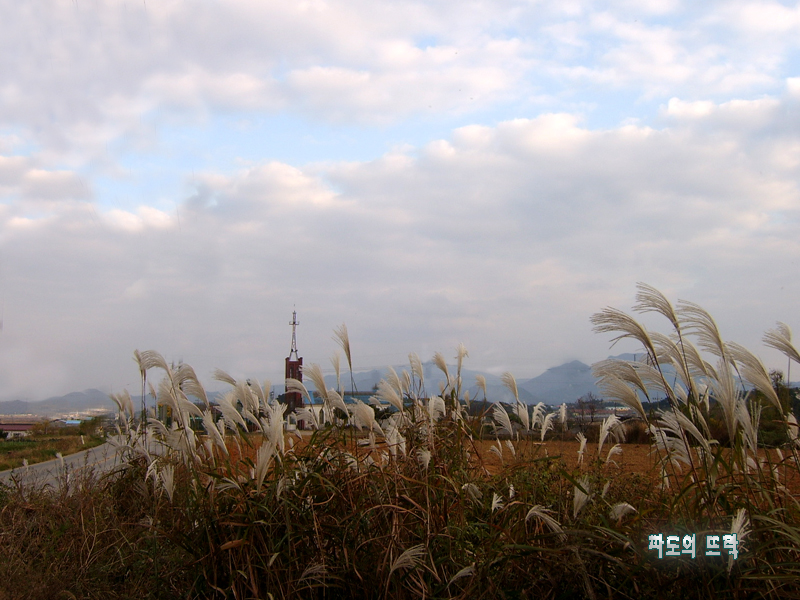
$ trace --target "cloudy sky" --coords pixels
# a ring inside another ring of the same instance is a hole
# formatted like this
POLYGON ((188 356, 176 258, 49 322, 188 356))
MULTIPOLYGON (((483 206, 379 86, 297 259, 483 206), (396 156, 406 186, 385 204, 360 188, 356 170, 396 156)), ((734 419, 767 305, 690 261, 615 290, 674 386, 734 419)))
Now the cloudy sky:
POLYGON ((490 1, 260 0, 0 0, 0 399, 37 399, 92 387, 115 391, 138 382, 133 349, 158 349, 170 360, 190 362, 206 382, 215 366, 240 376, 282 379, 293 307, 298 311, 300 354, 330 370, 333 327, 348 324, 356 368, 402 363, 410 351, 428 360, 436 350, 453 357, 460 341, 470 350, 469 367, 526 378, 571 359, 593 362, 609 355, 609 337, 592 334, 589 316, 606 305, 630 309, 638 280, 650 283, 670 296, 699 302, 715 316, 724 336, 755 349, 769 365, 786 367, 759 339, 779 319, 800 331, 800 3, 795 1, 569 0, 490 1))

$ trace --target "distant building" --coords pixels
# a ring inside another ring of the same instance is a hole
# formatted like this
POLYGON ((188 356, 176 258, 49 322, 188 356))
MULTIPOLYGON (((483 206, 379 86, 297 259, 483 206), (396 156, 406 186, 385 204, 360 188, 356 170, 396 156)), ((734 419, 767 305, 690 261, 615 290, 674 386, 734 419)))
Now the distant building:
POLYGON ((7 434, 7 439, 11 439, 25 437, 31 435, 31 430, 43 420, 39 417, 25 416, 2 416, 0 419, 0 429, 7 434))
MULTIPOLYGON (((293 311, 292 332, 291 346, 289 355, 285 360, 285 379, 295 379, 302 382, 302 371, 303 359, 298 354, 296 339, 296 328, 299 324, 296 319, 296 311, 293 311)), ((284 399, 287 405, 287 413, 291 415, 298 409, 304 407, 303 398, 301 393, 297 391, 289 391, 288 386, 286 384, 284 399)), ((302 430, 305 424, 300 420, 296 425, 302 430)))

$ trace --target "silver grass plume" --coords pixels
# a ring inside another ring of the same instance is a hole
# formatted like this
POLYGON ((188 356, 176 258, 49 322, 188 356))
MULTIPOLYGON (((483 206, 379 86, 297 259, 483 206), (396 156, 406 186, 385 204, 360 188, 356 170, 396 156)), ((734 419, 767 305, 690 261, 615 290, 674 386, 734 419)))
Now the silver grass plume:
POLYGON ((212 378, 218 381, 222 382, 227 383, 232 386, 236 386, 236 380, 226 372, 218 368, 213 372, 212 378))
POLYGON ((482 493, 478 487, 473 483, 464 483, 461 488, 467 495, 471 500, 477 504, 482 498, 482 493))
POLYGON ((434 396, 429 399, 428 406, 428 413, 431 425, 438 421, 446 413, 446 408, 444 400, 438 396, 434 396))
POLYGON ((173 502, 174 490, 174 467, 171 465, 166 465, 160 470, 159 477, 162 487, 167 494, 170 502, 173 502))
POLYGON ((432 456, 430 451, 424 448, 420 448, 417 452, 417 458, 419 463, 422 468, 427 470, 432 456))
POLYGON ((199 399, 206 408, 210 405, 205 391, 203 387, 200 383, 194 370, 189 364, 181 363, 176 371, 176 378, 179 382, 179 387, 187 396, 191 395, 199 399))
POLYGON ((411 395, 413 391, 413 384, 412 379, 408 371, 404 370, 402 372, 401 384, 401 388, 407 393, 411 395))
POLYGON ((585 450, 587 442, 587 438, 585 436, 582 432, 578 432, 576 437, 580 444, 578 452, 578 465, 582 465, 585 450))
POLYGON ((456 581, 461 578, 473 576, 475 573, 475 563, 472 564, 459 570, 448 582, 448 588, 456 581))
POLYGON ((270 397, 272 390, 272 385, 270 379, 264 379, 262 386, 262 393, 261 397, 262 401, 262 409, 266 409, 267 406, 270 402, 270 397))
POLYGON ((402 397, 404 393, 404 387, 398 375, 393 367, 389 366, 388 368, 387 381, 395 390, 398 394, 402 397))
POLYGON ((614 505, 611 509, 609 513, 610 519, 618 522, 627 515, 638 511, 631 505, 625 502, 621 502, 614 505))
POLYGON ((512 373, 508 372, 504 372, 501 377, 502 383, 506 387, 511 391, 514 396, 516 403, 519 403, 519 395, 517 386, 516 381, 512 373))
POLYGON ((712 316, 700 306, 694 303, 686 301, 679 301, 677 311, 680 316, 686 332, 695 335, 701 348, 726 361, 730 360, 727 347, 712 316))
POLYGON ((249 384, 248 386, 256 400, 255 407, 255 411, 257 415, 262 406, 266 406, 266 399, 264 395, 264 392, 257 380, 253 384, 249 384))
POLYGON ((502 509, 504 506, 504 502, 501 496, 494 492, 493 496, 491 508, 491 512, 502 509))
POLYGON ((621 402, 638 413, 646 421, 646 414, 639 396, 636 390, 640 391, 649 399, 647 386, 642 379, 638 370, 630 362, 608 359, 591 365, 593 374, 598 380, 598 385, 606 396, 621 402))
POLYGON ((384 437, 388 449, 392 457, 397 457, 398 450, 402 456, 406 456, 406 439, 395 425, 390 425, 384 428, 384 437))
POLYGON ((326 565, 321 563, 311 564, 305 568, 299 580, 307 586, 312 588, 315 584, 324 586, 328 573, 326 565))
POLYGON ((416 377, 419 381, 419 386, 421 390, 424 385, 424 371, 422 363, 419 357, 416 353, 410 353, 408 357, 412 372, 412 376, 416 377))
POLYGON ((737 405, 737 420, 740 424, 744 442, 754 457, 758 456, 757 447, 758 449, 758 431, 760 418, 762 407, 760 404, 755 405, 751 415, 746 403, 743 401, 737 405))
POLYGON ((717 366, 717 378, 710 380, 710 386, 713 391, 713 395, 722 409, 730 440, 735 440, 736 436, 737 408, 742 399, 731 369, 730 362, 724 359, 720 359, 717 366))
POLYGON ((344 412, 345 414, 349 414, 347 406, 342 397, 336 391, 332 389, 328 389, 327 394, 329 402, 332 408, 337 408, 344 412))
POLYGON ((728 346, 731 356, 739 365, 739 372, 743 378, 750 383, 770 401, 780 414, 783 414, 783 408, 773 386, 769 375, 766 368, 760 360, 748 350, 739 344, 731 342, 728 346))
POLYGON ((225 455, 228 455, 228 449, 216 424, 214 423, 212 414, 209 409, 203 412, 203 424, 207 433, 215 445, 221 449, 225 455))
POLYGON ((310 405, 313 405, 313 399, 310 393, 304 384, 300 381, 296 379, 292 378, 285 378, 285 385, 288 392, 299 392, 307 398, 310 405))
POLYGON ((672 305, 666 297, 657 289, 645 283, 639 282, 636 286, 638 291, 636 295, 636 303, 633 308, 634 311, 641 313, 656 312, 666 317, 671 323, 674 329, 680 331, 680 322, 672 305))
POLYGON ((378 389, 376 393, 377 397, 381 400, 387 402, 396 408, 402 414, 404 408, 402 399, 397 392, 389 383, 384 380, 381 380, 378 385, 378 389))
POLYGON ((535 429, 536 426, 543 423, 545 407, 544 402, 540 402, 535 405, 532 412, 531 423, 531 429, 535 429))
POLYGON ((610 434, 614 440, 624 441, 624 433, 621 428, 621 423, 617 416, 612 414, 607 417, 601 424, 597 452, 599 457, 601 454, 604 443, 610 434))
POLYGON ((484 395, 484 400, 486 399, 487 393, 487 386, 485 376, 481 375, 476 375, 476 383, 479 389, 483 391, 484 395))
POLYGON ((796 417, 791 412, 787 418, 787 430, 790 440, 795 447, 800 448, 800 436, 798 433, 798 423, 796 417))
POLYGON ((558 534, 558 538, 563 542, 567 539, 560 524, 549 514, 554 512, 540 505, 535 505, 530 509, 526 515, 525 520, 526 524, 531 518, 535 518, 543 523, 554 533, 558 534))
POLYGON ((766 345, 779 351, 795 362, 800 363, 800 353, 792 342, 792 332, 788 325, 778 321, 775 329, 770 330, 765 333, 763 340, 766 345))
POLYGON ((503 454, 502 447, 500 444, 499 440, 497 440, 495 445, 489 446, 489 451, 497 456, 503 464, 503 454))
POLYGON ((356 391, 356 388, 353 376, 353 370, 349 336, 346 324, 343 323, 339 328, 334 329, 334 334, 333 338, 342 348, 345 354, 347 360, 350 373, 352 391, 356 391))
POLYGON ((311 364, 309 367, 304 369, 303 373, 314 385, 324 404, 329 402, 326 384, 324 380, 324 376, 320 367, 318 364, 311 364))
POLYGON ((140 370, 146 371, 152 368, 159 368, 165 371, 171 377, 171 369, 161 354, 153 350, 147 350, 140 352, 136 351, 135 355, 138 359, 140 370))
POLYGON ((334 369, 336 375, 337 387, 337 391, 342 392, 341 381, 341 373, 340 354, 336 351, 331 358, 331 362, 334 369))
POLYGON ((281 403, 277 403, 267 408, 266 414, 266 426, 263 430, 266 437, 279 450, 282 455, 285 451, 285 438, 283 429, 284 421, 284 416, 286 409, 286 405, 281 403))
POLYGON ((655 360, 656 356, 656 352, 648 331, 639 323, 634 319, 622 311, 608 307, 593 315, 590 320, 594 326, 594 331, 601 333, 619 333, 616 337, 612 338, 612 346, 620 340, 628 338, 636 340, 643 346, 650 357, 655 360))
POLYGON ((567 408, 566 403, 562 403, 562 404, 559 409, 559 423, 563 426, 565 426, 567 422, 567 408))
MULTIPOLYGON (((741 542, 748 537, 750 530, 750 521, 744 508, 740 508, 733 519, 730 533, 735 534, 740 546, 737 546, 737 552, 742 552, 741 542)), ((729 551, 728 560, 728 570, 729 574, 732 569, 734 559, 733 555, 729 551)))
POLYGON ((393 562, 389 574, 390 577, 396 570, 404 568, 416 568, 421 563, 421 559, 426 553, 424 544, 418 544, 407 549, 396 559, 393 562))
POLYGON ((296 409, 295 413, 298 420, 303 420, 308 421, 311 426, 315 429, 320 429, 321 424, 321 414, 314 408, 309 406, 296 409))
POLYGON ((607 456, 605 460, 604 464, 607 465, 611 462, 616 462, 612 460, 612 456, 614 456, 617 454, 621 454, 623 450, 622 449, 621 444, 617 443, 609 449, 607 456))
POLYGON ((242 416, 233 404, 235 397, 233 392, 228 392, 218 399, 217 406, 221 413, 223 418, 228 426, 233 432, 237 432, 236 424, 237 424, 245 430, 248 428, 242 416))
POLYGON ((375 410, 370 406, 365 404, 360 400, 356 399, 354 403, 351 407, 351 410, 354 417, 355 423, 358 427, 366 427, 370 431, 376 430, 381 431, 375 419, 375 410))
POLYGON ((257 492, 260 492, 265 478, 275 452, 275 444, 271 441, 264 441, 257 451, 256 458, 256 466, 255 470, 256 480, 256 488, 257 492))
POLYGON ((553 429, 553 424, 552 422, 557 413, 551 412, 546 415, 542 423, 541 432, 541 441, 544 442, 546 433, 552 429, 553 429))
POLYGON ((350 342, 346 324, 343 323, 339 328, 335 328, 333 338, 342 348, 351 370, 352 368, 352 361, 350 347, 350 342))
POLYGON ((509 450, 512 456, 512 457, 516 458, 516 450, 511 440, 505 440, 505 444, 506 446, 509 450))
POLYGON ((468 352, 466 348, 463 343, 459 343, 457 350, 457 354, 456 358, 457 362, 457 371, 456 380, 457 384, 456 391, 456 398, 460 397, 461 383, 461 373, 463 361, 464 357, 469 357, 468 352))
MULTIPOLYGON (((676 379, 675 386, 679 382, 687 389, 693 389, 694 384, 693 371, 688 362, 685 346, 677 342, 673 337, 657 332, 650 332, 651 338, 656 348, 658 361, 659 364, 671 365, 675 371, 676 379)), ((683 338, 678 338, 681 343, 683 338)), ((662 386, 666 382, 662 382, 662 386)))
POLYGON ((434 364, 443 372, 448 383, 449 383, 450 379, 449 371, 445 360, 443 356, 440 352, 435 352, 433 359, 434 364))
POLYGON ((530 424, 530 416, 528 410, 528 406, 517 401, 512 409, 521 422, 525 431, 529 431, 531 429, 530 424))
POLYGON ((500 431, 505 431, 509 436, 513 435, 513 428, 508 414, 501 404, 495 404, 492 415, 494 419, 500 426, 500 431))
POLYGON ((588 477, 583 477, 576 482, 579 484, 574 487, 573 508, 573 519, 576 519, 578 515, 589 501, 592 494, 588 477))
POLYGON ((130 395, 127 390, 123 390, 122 392, 114 394, 110 394, 110 398, 114 401, 121 413, 127 413, 130 419, 133 419, 134 411, 133 403, 130 395))
POLYGON ((237 396, 243 408, 250 412, 257 413, 259 408, 259 403, 258 398, 251 385, 246 381, 238 381, 235 389, 237 396))

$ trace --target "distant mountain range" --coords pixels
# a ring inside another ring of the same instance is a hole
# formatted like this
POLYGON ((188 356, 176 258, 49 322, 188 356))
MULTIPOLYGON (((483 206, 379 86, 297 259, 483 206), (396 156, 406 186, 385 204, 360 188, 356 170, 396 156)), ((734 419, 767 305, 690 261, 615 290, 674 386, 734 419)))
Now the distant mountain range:
POLYGON ((66 395, 53 397, 40 401, 29 402, 19 400, 0 402, 0 415, 9 415, 30 414, 42 416, 59 416, 84 412, 95 409, 104 408, 110 410, 116 406, 107 394, 97 389, 91 389, 81 392, 73 392, 66 395))
MULTIPOLYGON (((518 380, 517 384, 520 400, 525 403, 535 403, 560 404, 564 402, 574 402, 580 397, 590 392, 600 394, 591 371, 591 367, 579 361, 573 361, 550 369, 535 378, 518 380)), ((476 383, 476 375, 483 375, 486 380, 486 392, 488 400, 507 402, 514 400, 512 392, 502 384, 501 377, 484 372, 461 368, 462 385, 472 399, 483 399, 483 392, 476 383)), ((423 366, 424 385, 426 394, 438 394, 445 383, 445 375, 431 362, 425 362, 423 366)), ((380 380, 386 378, 388 370, 374 370, 353 374, 358 391, 369 391, 375 388, 380 380)), ((326 376, 326 385, 336 388, 336 376, 326 376)), ((342 374, 342 385, 349 388, 349 373, 342 374)), ((394 367, 398 374, 403 370, 410 370, 408 365, 394 367)), ((454 376, 456 372, 456 365, 448 365, 449 373, 454 376)))
MULTIPOLYGON (((575 402, 579 398, 591 392, 599 397, 602 395, 592 374, 590 366, 576 360, 549 369, 537 377, 517 381, 520 400, 528 404, 542 402, 552 405, 575 402)), ((31 414, 46 416, 58 416, 80 413, 95 409, 116 410, 116 406, 106 393, 95 388, 35 402, 15 400, 0 403, 0 415, 31 414)), ((462 385, 472 399, 483 400, 483 391, 477 387, 476 376, 481 374, 486 378, 487 399, 494 402, 500 401, 505 402, 513 401, 513 395, 502 383, 501 377, 480 371, 462 369, 462 385)), ((353 377, 358 391, 367 392, 375 389, 381 379, 386 379, 388 368, 354 373, 353 377)), ((430 361, 423 364, 424 385, 426 394, 438 394, 445 381, 444 374, 430 361)), ((350 389, 350 373, 344 370, 341 375, 342 386, 350 389)), ((329 387, 336 388, 336 377, 328 374, 324 379, 329 387)), ((272 389, 276 397, 283 393, 284 385, 274 385, 272 389)), ((623 354, 609 358, 631 360, 636 357, 632 354, 623 354)), ((410 370, 408 365, 394 366, 398 374, 405 370, 410 370)), ((456 369, 454 365, 447 365, 451 375, 455 375, 456 369)), ((134 405, 138 407, 141 399, 134 395, 134 405)), ((146 400, 149 407, 153 405, 153 398, 148 396, 146 400)), ((315 389, 307 379, 304 383, 311 390, 315 389)), ((217 393, 211 391, 208 397, 213 400, 217 393)), ((671 378, 671 373, 666 371, 667 379, 671 378)))

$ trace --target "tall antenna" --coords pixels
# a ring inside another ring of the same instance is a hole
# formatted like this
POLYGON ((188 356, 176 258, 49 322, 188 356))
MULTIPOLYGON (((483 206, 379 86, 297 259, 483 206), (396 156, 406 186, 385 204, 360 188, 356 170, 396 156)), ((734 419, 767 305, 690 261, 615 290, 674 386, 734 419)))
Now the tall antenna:
POLYGON ((296 311, 293 311, 293 321, 289 324, 292 325, 292 338, 291 347, 289 355, 289 360, 298 360, 298 353, 296 343, 296 328, 299 324, 296 320, 296 311))

